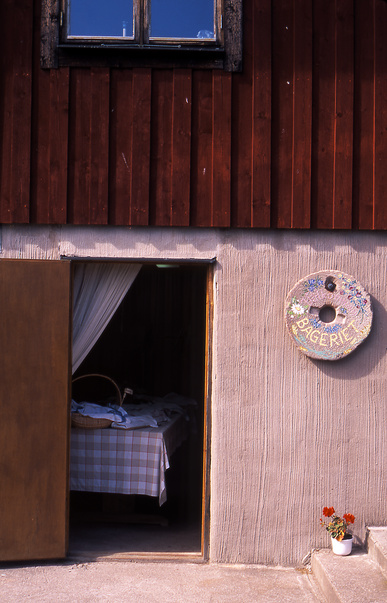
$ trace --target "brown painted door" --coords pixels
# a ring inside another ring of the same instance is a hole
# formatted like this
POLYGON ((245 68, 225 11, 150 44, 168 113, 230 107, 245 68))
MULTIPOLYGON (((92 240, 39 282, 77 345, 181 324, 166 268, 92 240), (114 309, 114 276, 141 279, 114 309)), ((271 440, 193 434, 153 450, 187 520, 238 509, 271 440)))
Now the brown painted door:
POLYGON ((60 261, 0 260, 0 560, 5 561, 65 557, 67 545, 67 511, 69 406, 70 310, 70 263, 60 261))

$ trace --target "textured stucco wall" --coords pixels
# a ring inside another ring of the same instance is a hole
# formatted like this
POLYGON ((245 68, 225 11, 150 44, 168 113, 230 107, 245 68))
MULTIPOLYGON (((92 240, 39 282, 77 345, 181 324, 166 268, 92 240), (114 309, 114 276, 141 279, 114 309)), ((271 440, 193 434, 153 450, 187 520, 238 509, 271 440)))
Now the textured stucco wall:
POLYGON ((356 516, 354 532, 362 542, 365 537, 365 525, 387 525, 386 357, 387 337, 387 235, 378 233, 331 233, 159 229, 2 227, 2 257, 57 258, 61 256, 143 258, 179 258, 210 259, 215 257, 212 395, 210 557, 212 561, 248 563, 299 564, 311 548, 328 545, 328 535, 318 526, 322 507, 327 505, 356 516), (367 340, 347 358, 335 362, 312 360, 296 349, 285 329, 284 318, 284 301, 287 293, 298 280, 309 274, 324 269, 341 270, 357 278, 372 297, 374 316, 373 330, 367 340))

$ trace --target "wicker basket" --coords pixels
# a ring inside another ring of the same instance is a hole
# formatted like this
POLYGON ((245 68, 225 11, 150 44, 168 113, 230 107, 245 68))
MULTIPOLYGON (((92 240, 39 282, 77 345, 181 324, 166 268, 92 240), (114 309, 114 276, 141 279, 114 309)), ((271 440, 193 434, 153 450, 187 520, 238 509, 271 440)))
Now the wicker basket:
MULTIPOLYGON (((88 393, 87 397, 89 401, 100 402, 103 390, 105 390, 105 395, 110 394, 109 398, 115 397, 115 404, 122 406, 122 397, 118 386, 113 379, 101 374, 88 374, 80 376, 73 380, 73 384, 82 382, 82 390, 88 393)), ((87 429, 100 429, 110 427, 113 421, 103 418, 96 418, 84 416, 78 413, 71 413, 71 423, 72 427, 87 429)))

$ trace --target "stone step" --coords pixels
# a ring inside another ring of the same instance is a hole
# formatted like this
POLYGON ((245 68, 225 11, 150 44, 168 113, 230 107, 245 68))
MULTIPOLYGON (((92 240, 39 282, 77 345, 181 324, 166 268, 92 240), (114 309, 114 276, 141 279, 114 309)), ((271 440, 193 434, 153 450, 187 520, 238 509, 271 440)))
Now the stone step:
POLYGON ((369 527, 368 532, 367 543, 368 553, 372 560, 376 562, 379 566, 382 572, 387 576, 387 527, 369 527))
POLYGON ((324 595, 329 603, 387 603, 387 580, 376 563, 372 560, 366 552, 360 549, 354 549, 351 555, 342 557, 334 555, 331 550, 325 549, 312 554, 312 571, 324 595))
POLYGON ((322 592, 329 603, 387 603, 387 528, 369 528, 367 540, 368 552, 361 549, 354 548, 350 556, 335 556, 330 549, 325 549, 312 553, 312 572, 322 592))

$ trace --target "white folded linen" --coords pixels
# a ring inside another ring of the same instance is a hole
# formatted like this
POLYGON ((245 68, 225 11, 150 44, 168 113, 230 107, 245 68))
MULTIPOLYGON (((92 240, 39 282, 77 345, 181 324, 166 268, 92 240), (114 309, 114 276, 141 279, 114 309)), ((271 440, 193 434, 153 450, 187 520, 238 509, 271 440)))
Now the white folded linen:
POLYGON ((71 412, 76 412, 84 416, 95 418, 105 418, 112 421, 111 427, 121 429, 135 429, 141 427, 157 427, 162 424, 168 422, 171 418, 177 414, 183 415, 187 421, 191 421, 195 422, 193 415, 189 408, 197 405, 196 401, 190 398, 173 393, 170 393, 163 397, 149 396, 141 396, 137 402, 120 406, 111 403, 104 405, 85 401, 78 403, 72 399, 71 412))
POLYGON ((87 401, 78 403, 72 400, 71 407, 71 413, 75 412, 92 418, 104 418, 112 421, 112 427, 123 429, 132 429, 145 426, 156 427, 158 426, 156 419, 149 415, 143 414, 140 416, 130 416, 121 406, 110 404, 103 406, 95 403, 85 402, 87 401))

